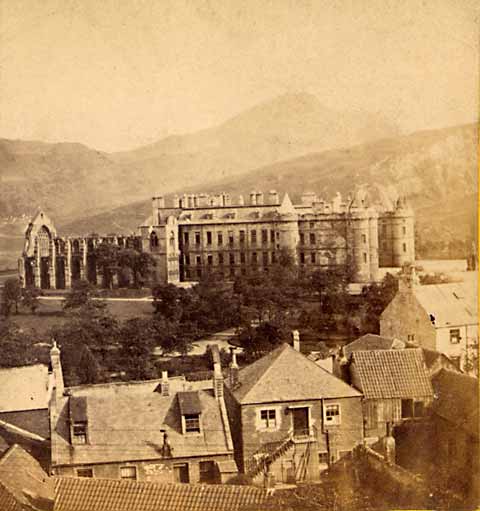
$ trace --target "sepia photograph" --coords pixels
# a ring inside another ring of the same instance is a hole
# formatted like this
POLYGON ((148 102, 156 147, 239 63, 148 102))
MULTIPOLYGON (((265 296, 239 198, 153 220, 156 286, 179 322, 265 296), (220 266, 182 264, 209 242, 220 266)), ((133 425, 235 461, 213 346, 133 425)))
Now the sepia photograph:
POLYGON ((480 2, 469 0, 0 0, 0 511, 362 511, 415 510, 466 511, 480 509, 478 309, 478 230, 480 2))

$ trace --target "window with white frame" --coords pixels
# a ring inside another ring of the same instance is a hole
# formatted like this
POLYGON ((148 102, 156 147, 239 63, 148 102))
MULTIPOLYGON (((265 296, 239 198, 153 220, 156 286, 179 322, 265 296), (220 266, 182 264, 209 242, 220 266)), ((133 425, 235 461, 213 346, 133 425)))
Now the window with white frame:
POLYGON ((266 410, 261 410, 260 413, 260 423, 262 428, 265 429, 272 429, 276 428, 277 424, 276 410, 274 409, 268 409, 266 410))
POLYGON ((200 433, 200 415, 198 414, 186 414, 185 416, 184 414, 185 424, 185 432, 188 433, 200 433))
POLYGON ((341 417, 340 416, 340 404, 326 404, 324 407, 324 421, 325 425, 336 425, 340 424, 341 417))
POLYGON ((137 478, 137 470, 135 466, 123 466, 125 467, 120 467, 120 475, 121 479, 127 479, 136 480, 137 478))
POLYGON ((460 343, 460 338, 461 340, 460 333, 460 329, 451 329, 449 333, 450 333, 450 343, 452 344, 456 344, 460 343))
POLYGON ((73 424, 72 431, 73 435, 72 436, 72 443, 77 444, 86 444, 87 442, 87 422, 74 422, 73 424))
POLYGON ((78 477, 89 478, 93 478, 93 469, 91 468, 80 468, 76 470, 77 476, 78 477))

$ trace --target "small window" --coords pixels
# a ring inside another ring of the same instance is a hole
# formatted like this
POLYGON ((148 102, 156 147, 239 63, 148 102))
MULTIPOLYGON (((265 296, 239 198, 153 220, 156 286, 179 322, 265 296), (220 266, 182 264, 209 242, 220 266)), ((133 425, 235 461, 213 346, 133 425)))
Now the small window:
POLYGON ((224 256, 221 252, 219 255, 218 253, 218 261, 219 265, 223 265, 224 263, 224 256))
POLYGON ((199 414, 189 414, 191 415, 186 415, 184 416, 185 420, 185 432, 187 433, 194 432, 199 433, 200 431, 200 419, 199 414))
POLYGON ((302 253, 300 253, 300 263, 303 264, 305 263, 305 255, 302 251, 302 253))
POLYGON ((314 229, 315 228, 315 224, 312 220, 309 224, 310 229, 314 229))
POLYGON ((120 467, 120 477, 121 479, 125 479, 136 480, 137 478, 137 470, 135 466, 126 466, 124 467, 120 467))
POLYGON ((266 229, 262 230, 262 243, 264 244, 268 242, 268 230, 264 230, 266 229))
POLYGON ((319 464, 322 465, 328 465, 329 459, 328 452, 326 451, 322 452, 320 452, 318 453, 319 457, 319 464))
POLYGON ((408 334, 407 337, 407 341, 412 342, 416 341, 415 340, 415 334, 408 334))
POLYGON ((155 231, 152 231, 151 235, 150 233, 150 246, 153 250, 153 248, 157 248, 159 245, 159 240, 157 235, 155 231))
POLYGON ((199 277, 199 280, 202 276, 202 272, 201 268, 197 268, 196 273, 198 279, 199 277))
POLYGON ((212 255, 208 255, 207 258, 207 263, 209 266, 213 265, 213 257, 212 255))
POLYGON ((73 423, 73 442, 71 443, 80 444, 86 444, 87 442, 87 424, 88 423, 84 422, 73 423))
POLYGON ((229 244, 232 245, 234 244, 234 235, 233 231, 229 231, 228 234, 229 244))
POLYGON ((270 232, 270 239, 271 243, 274 243, 275 241, 275 232, 276 231, 272 230, 270 232))
POLYGON ((404 254, 407 250, 406 242, 405 244, 404 242, 402 246, 403 248, 403 249, 404 254))
POLYGON ((200 461, 199 464, 199 483, 211 483, 215 482, 215 461, 200 461))
POLYGON ((410 418, 414 416, 414 412, 413 401, 412 399, 402 399, 401 404, 401 414, 402 418, 410 418))
POLYGON ((258 253, 254 252, 252 254, 252 263, 255 264, 257 263, 257 254, 258 253))
POLYGON ((201 241, 200 232, 195 232, 195 244, 200 245, 201 241))
POLYGON ((304 245, 305 239, 304 233, 300 233, 299 235, 300 245, 304 245))
POLYGON ((202 264, 201 257, 202 256, 196 256, 196 263, 197 265, 201 265, 202 264))
POLYGON ((450 332, 450 343, 453 344, 459 344, 461 339, 460 334, 460 329, 451 329, 450 332))
POLYGON ((234 267, 230 267, 229 272, 230 277, 235 277, 235 269, 234 267))
POLYGON ((366 244, 365 243, 367 242, 367 238, 365 234, 362 234, 362 243, 366 244))
POLYGON ((269 410, 262 410, 260 411, 260 415, 261 427, 265 429, 271 429, 276 428, 277 424, 276 417, 276 410, 271 409, 269 410))
POLYGON ((251 233, 251 243, 254 244, 256 243, 257 239, 257 235, 256 230, 252 230, 251 233))
POLYGON ((207 244, 210 245, 212 244, 212 233, 209 231, 207 231, 207 244))
POLYGON ((76 470, 77 477, 92 478, 93 478, 93 469, 91 468, 82 468, 76 470))
POLYGON ((340 424, 340 404, 327 404, 324 408, 324 421, 326 425, 336 425, 340 424))
POLYGON ((316 254, 317 253, 313 252, 311 254, 311 262, 312 264, 316 264, 316 254))
POLYGON ((404 226, 403 225, 402 230, 403 235, 406 235, 406 227, 404 226))
POLYGON ((244 252, 241 252, 240 255, 240 260, 241 264, 245 264, 246 260, 246 257, 244 252))
POLYGON ((310 237, 310 243, 311 245, 315 245, 316 241, 316 238, 315 233, 310 233, 309 239, 310 237))
POLYGON ((229 263, 230 265, 234 265, 235 263, 235 255, 232 253, 230 253, 229 256, 229 263))
POLYGON ((363 255, 363 262, 366 263, 368 262, 368 258, 367 253, 364 252, 363 255))
POLYGON ((244 230, 240 230, 239 233, 239 241, 241 245, 242 243, 242 246, 245 242, 245 232, 244 230))
POLYGON ((185 265, 190 265, 190 257, 189 255, 185 255, 185 265))
POLYGON ((277 260, 276 257, 276 253, 274 252, 272 252, 272 264, 276 264, 277 260))
POLYGON ((263 252, 262 255, 262 261, 264 266, 268 265, 269 263, 268 252, 263 252))
POLYGON ((223 233, 219 232, 217 235, 217 242, 219 246, 222 246, 223 244, 223 233))

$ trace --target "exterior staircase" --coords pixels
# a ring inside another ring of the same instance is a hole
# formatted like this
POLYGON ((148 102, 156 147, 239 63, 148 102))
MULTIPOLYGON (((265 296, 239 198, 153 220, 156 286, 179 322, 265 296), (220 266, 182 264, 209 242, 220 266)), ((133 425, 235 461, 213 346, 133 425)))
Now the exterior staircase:
POLYGON ((282 441, 265 444, 253 455, 247 463, 245 472, 247 476, 251 477, 253 479, 262 472, 266 474, 269 466, 288 451, 294 445, 293 434, 289 433, 282 441))

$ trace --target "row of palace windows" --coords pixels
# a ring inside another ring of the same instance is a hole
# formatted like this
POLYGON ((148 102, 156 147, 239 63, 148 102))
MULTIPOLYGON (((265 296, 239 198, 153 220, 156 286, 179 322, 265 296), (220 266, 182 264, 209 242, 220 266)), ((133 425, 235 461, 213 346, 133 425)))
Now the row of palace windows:
MULTIPOLYGON (((226 254, 220 253, 216 255, 217 265, 221 266, 225 264, 234 265, 238 263, 243 264, 247 264, 247 254, 244 252, 240 252, 239 259, 234 252, 226 254)), ((276 252, 271 252, 271 257, 269 252, 261 252, 261 261, 263 265, 274 264, 277 262, 276 252)), ((188 254, 184 256, 184 262, 187 267, 193 264, 197 266, 203 265, 202 256, 196 255, 194 261, 188 254)), ((250 253, 250 264, 258 264, 260 261, 259 253, 255 252, 250 253)), ((206 262, 207 266, 214 266, 214 255, 209 254, 206 258, 206 262)))
MULTIPOLYGON (((235 244, 236 233, 233 231, 228 231, 225 239, 224 236, 224 232, 216 232, 217 242, 217 246, 223 246, 225 241, 230 245, 235 244)), ((262 244, 265 244, 269 242, 274 243, 276 236, 274 230, 263 229, 258 232, 262 244)), ((192 241, 197 245, 201 245, 202 241, 202 236, 200 230, 193 233, 189 232, 183 232, 183 241, 184 245, 190 244, 190 235, 193 234, 193 238, 192 241)), ((247 234, 245 230, 240 230, 238 233, 238 240, 240 244, 245 244, 247 240, 247 234)), ((205 241, 207 245, 212 245, 214 234, 212 231, 206 231, 205 236, 205 241)), ((256 244, 258 240, 257 235, 257 230, 250 230, 250 241, 252 244, 256 244)))

